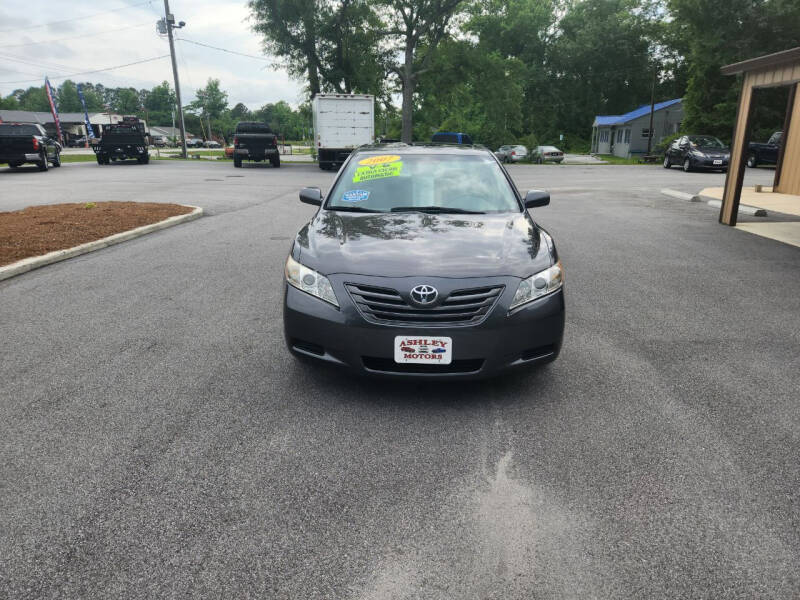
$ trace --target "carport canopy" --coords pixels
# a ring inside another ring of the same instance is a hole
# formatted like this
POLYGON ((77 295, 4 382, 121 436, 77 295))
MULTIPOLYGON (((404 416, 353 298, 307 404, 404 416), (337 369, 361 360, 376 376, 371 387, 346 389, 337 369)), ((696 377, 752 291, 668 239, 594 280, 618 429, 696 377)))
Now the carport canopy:
POLYGON ((730 160, 719 218, 720 222, 731 226, 736 225, 750 134, 754 89, 779 86, 791 86, 785 119, 783 140, 777 162, 773 190, 780 193, 800 195, 800 96, 797 92, 800 79, 800 47, 792 49, 725 66, 721 70, 724 75, 743 75, 742 88, 739 101, 731 150, 730 160), (799 117, 793 120, 793 113, 799 117))

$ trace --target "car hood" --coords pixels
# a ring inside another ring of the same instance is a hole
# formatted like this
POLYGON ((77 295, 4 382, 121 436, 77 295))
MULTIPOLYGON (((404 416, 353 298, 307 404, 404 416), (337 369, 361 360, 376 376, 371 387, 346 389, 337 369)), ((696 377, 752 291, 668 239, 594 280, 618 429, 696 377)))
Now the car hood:
POLYGON ((439 215, 419 213, 361 214, 321 210, 297 235, 293 252, 297 260, 325 275, 343 273, 392 277, 417 276, 463 277, 506 276, 527 277, 551 265, 549 246, 542 243, 540 229, 526 212, 477 215, 439 215))

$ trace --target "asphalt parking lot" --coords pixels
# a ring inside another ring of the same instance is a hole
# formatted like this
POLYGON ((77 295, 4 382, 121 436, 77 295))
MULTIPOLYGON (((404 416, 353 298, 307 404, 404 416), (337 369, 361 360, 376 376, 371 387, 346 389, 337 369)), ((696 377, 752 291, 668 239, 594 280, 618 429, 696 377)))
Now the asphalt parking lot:
MULTIPOLYGON (((206 208, 202 219, 0 282, 0 598, 232 597, 236 598, 785 598, 800 596, 800 249, 719 225, 715 209, 661 196, 662 186, 692 192, 724 182, 724 175, 667 171, 658 166, 511 166, 518 187, 551 189, 552 204, 533 213, 555 238, 566 270, 567 325, 561 358, 550 366, 476 384, 389 383, 298 364, 283 348, 281 313, 283 265, 292 237, 315 209, 296 200, 301 185, 329 186, 334 175, 306 165, 234 168, 229 164, 154 161, 148 166, 75 163, 45 172, 0 168, 0 212, 39 203, 120 200, 179 202, 206 208)), ((771 183, 772 170, 747 171, 748 183, 771 183)))

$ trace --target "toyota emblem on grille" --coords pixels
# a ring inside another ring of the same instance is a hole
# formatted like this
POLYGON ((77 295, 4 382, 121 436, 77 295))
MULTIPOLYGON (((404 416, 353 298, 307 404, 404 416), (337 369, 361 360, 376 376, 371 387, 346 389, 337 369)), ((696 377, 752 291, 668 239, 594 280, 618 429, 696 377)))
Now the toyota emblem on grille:
POLYGON ((433 303, 438 296, 438 291, 432 286, 423 284, 413 287, 410 293, 411 299, 416 303, 422 305, 427 305, 433 303))

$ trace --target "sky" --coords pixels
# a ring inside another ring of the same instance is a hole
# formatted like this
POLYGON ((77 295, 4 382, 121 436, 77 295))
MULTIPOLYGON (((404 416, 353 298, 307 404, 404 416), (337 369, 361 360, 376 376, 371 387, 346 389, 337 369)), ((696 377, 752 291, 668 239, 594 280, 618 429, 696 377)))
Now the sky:
MULTIPOLYGON (((17 89, 40 85, 47 74, 55 87, 65 80, 65 75, 131 63, 169 54, 168 39, 157 34, 155 24, 164 12, 164 0, 0 0, 0 95, 5 96, 17 89)), ((193 100, 196 88, 204 86, 209 78, 218 78, 231 106, 241 102, 253 109, 282 100, 294 106, 303 101, 302 82, 291 79, 272 57, 263 55, 259 36, 250 30, 246 0, 170 0, 170 9, 178 21, 186 21, 186 27, 176 31, 177 37, 263 58, 259 60, 178 41, 176 47, 183 105, 193 100)), ((166 80, 174 87, 171 63, 168 57, 105 72, 69 76, 75 82, 89 81, 111 87, 150 88, 166 80)))

